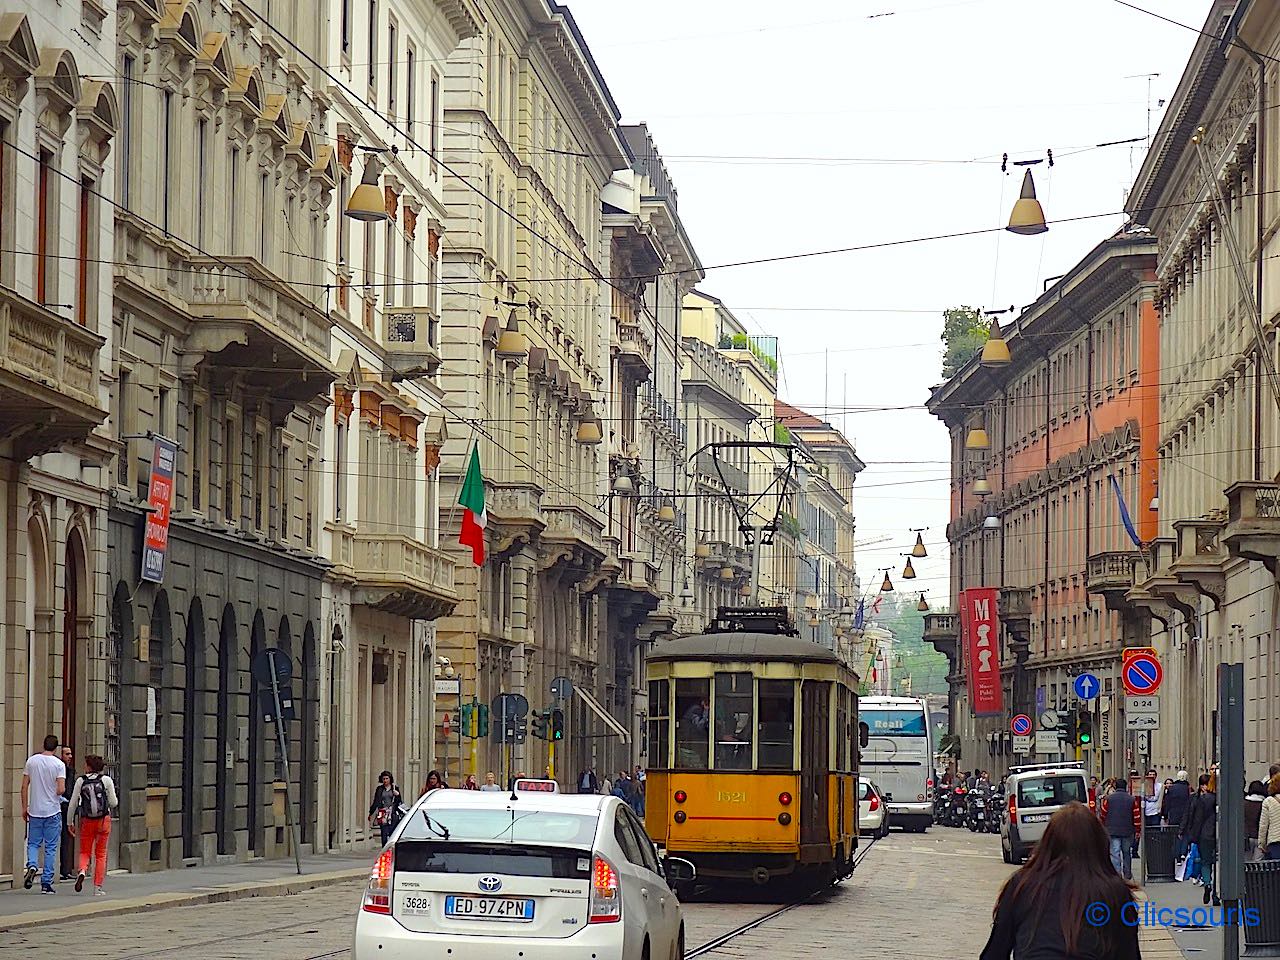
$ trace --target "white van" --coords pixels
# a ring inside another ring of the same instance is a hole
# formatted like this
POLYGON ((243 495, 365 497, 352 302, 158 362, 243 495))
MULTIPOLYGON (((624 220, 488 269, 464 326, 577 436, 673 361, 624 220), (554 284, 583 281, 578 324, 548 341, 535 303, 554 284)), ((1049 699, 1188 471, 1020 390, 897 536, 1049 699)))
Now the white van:
POLYGON ((1067 804, 1074 801, 1087 804, 1088 798, 1086 775, 1081 763, 1047 763, 1011 767, 1006 782, 1006 805, 1001 817, 1000 830, 1003 860, 1007 863, 1022 864, 1042 835, 1046 825, 1054 813, 1067 804))

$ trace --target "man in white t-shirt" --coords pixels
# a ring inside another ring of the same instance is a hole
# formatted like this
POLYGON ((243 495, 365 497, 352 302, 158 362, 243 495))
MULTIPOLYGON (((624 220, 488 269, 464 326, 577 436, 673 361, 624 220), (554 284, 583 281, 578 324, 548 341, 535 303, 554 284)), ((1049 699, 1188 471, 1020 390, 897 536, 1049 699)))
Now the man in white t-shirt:
POLYGON ((28 889, 32 887, 37 870, 38 851, 42 845, 44 849, 43 871, 41 877, 41 893, 56 894, 53 882, 57 858, 57 851, 62 832, 62 798, 66 785, 66 765, 55 753, 59 744, 57 736, 49 735, 44 739, 42 752, 32 755, 25 763, 21 788, 21 799, 24 819, 28 824, 27 863, 23 886, 28 889))

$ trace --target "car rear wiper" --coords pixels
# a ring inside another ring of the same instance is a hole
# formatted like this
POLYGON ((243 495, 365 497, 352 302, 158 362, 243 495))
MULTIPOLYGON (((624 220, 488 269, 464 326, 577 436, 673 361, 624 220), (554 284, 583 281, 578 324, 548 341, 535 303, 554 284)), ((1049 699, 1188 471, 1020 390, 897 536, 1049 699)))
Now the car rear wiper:
POLYGON ((447 828, 442 824, 438 824, 431 819, 427 813, 424 807, 421 812, 428 829, 436 836, 444 840, 450 840, 450 834, 447 828))
POLYGON ((505 834, 510 834, 513 842, 514 838, 513 828, 516 823, 532 815, 537 811, 530 811, 517 816, 511 810, 512 814, 511 822, 497 835, 492 838, 494 840, 500 839, 505 834))

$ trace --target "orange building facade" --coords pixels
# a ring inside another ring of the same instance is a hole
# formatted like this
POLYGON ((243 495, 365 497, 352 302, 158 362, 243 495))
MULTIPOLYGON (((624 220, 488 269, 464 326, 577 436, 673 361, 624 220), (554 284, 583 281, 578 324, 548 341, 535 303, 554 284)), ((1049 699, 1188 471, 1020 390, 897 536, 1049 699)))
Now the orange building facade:
POLYGON ((961 767, 1001 770, 1018 761, 1084 759, 1101 777, 1126 762, 1121 725, 1120 650, 1139 641, 1147 622, 1142 611, 1104 589, 1106 571, 1120 568, 1127 588, 1135 547, 1123 521, 1120 492, 1137 536, 1145 542, 1156 537, 1160 400, 1159 323, 1154 301, 1156 242, 1143 231, 1112 235, 1003 328, 1012 361, 1004 367, 983 367, 976 356, 931 394, 929 409, 949 427, 951 438, 951 610, 962 590, 994 586, 999 592, 1004 710, 1000 716, 974 717, 969 704, 957 617, 943 612, 926 616, 926 638, 950 657, 951 732, 960 736, 961 767), (1062 714, 1087 708, 1073 694, 1074 679, 1084 672, 1098 677, 1100 696, 1087 704, 1094 743, 1078 756, 1074 747, 1064 743, 1057 752, 1015 754, 1008 721, 1016 712, 1031 714, 1039 731, 1046 709, 1062 714), (974 447, 985 432, 986 448, 974 447))

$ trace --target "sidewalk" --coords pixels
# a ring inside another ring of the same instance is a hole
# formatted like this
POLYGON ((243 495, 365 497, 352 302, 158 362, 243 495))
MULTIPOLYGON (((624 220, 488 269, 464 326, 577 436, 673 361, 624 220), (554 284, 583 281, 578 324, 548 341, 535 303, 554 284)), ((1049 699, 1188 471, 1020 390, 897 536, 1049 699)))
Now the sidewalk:
POLYGON ((105 897, 94 897, 91 880, 86 882, 84 892, 76 894, 73 882, 56 882, 57 895, 40 894, 38 881, 31 891, 21 888, 0 893, 0 932, 76 918, 103 917, 253 897, 284 896, 310 889, 355 881, 367 875, 377 851, 372 845, 367 852, 313 855, 302 859, 302 875, 298 876, 294 860, 255 860, 250 862, 141 873, 114 872, 108 874, 105 897))
MULTIPOLYGON (((1179 949, 1181 957, 1187 960, 1220 960, 1223 956, 1224 932, 1222 928, 1206 927, 1200 929, 1187 927, 1168 927, 1168 934, 1179 949)), ((1204 908, 1202 887, 1189 881, 1149 883, 1144 889, 1148 900, 1160 907, 1204 908)), ((1240 940, 1240 954, 1244 949, 1243 930, 1237 930, 1240 940)), ((1145 938, 1143 944, 1143 957, 1147 958, 1145 938)))

